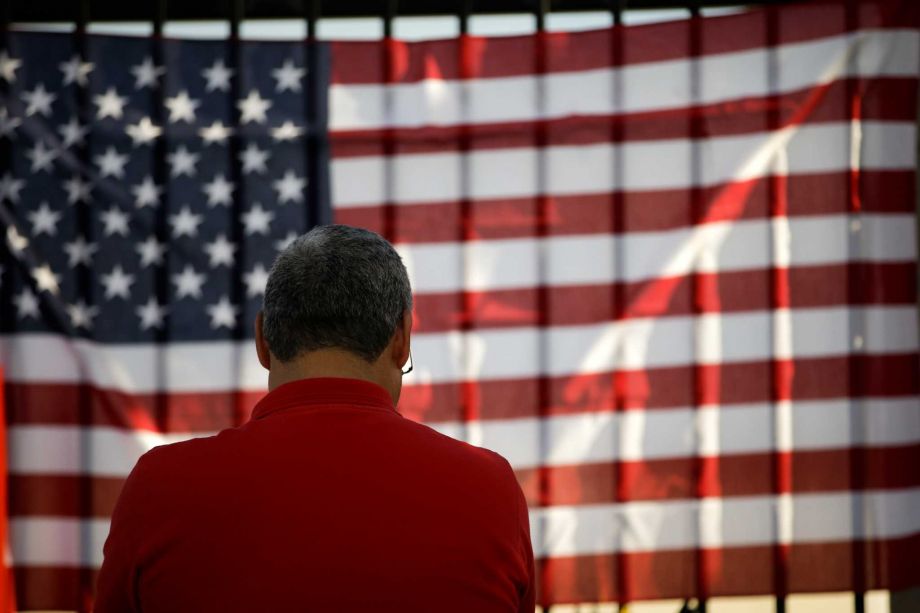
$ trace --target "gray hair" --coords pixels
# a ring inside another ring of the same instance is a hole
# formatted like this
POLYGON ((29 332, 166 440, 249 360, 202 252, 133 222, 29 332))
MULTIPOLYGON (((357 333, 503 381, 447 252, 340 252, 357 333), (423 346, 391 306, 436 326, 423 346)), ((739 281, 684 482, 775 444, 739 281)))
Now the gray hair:
POLYGON ((273 265, 268 279, 263 302, 263 335, 272 353, 282 362, 287 362, 308 351, 333 347, 347 350, 370 362, 375 361, 387 346, 406 312, 412 309, 412 294, 407 272, 399 255, 388 241, 374 232, 343 225, 317 226, 296 240, 279 255, 273 265))

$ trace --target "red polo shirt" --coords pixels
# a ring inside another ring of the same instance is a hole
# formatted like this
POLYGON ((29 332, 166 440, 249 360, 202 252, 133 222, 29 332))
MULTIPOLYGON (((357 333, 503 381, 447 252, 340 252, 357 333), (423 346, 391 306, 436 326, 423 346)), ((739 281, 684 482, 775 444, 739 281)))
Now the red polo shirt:
POLYGON ((509 464, 499 455, 449 438, 399 415, 385 389, 363 381, 329 378, 294 381, 271 392, 257 405, 249 423, 210 437, 159 447, 144 455, 128 478, 114 513, 99 579, 96 612, 211 612, 350 611, 529 612, 534 610, 534 571, 526 504, 509 464))

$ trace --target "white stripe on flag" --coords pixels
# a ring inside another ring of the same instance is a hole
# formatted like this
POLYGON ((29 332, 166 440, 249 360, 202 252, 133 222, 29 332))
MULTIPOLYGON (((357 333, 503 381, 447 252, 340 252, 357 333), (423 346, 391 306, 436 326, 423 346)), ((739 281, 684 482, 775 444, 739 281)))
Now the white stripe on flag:
POLYGON ((335 84, 330 87, 330 129, 335 131, 528 121, 545 118, 646 112, 685 107, 695 102, 704 104, 797 91, 849 76, 876 77, 913 77, 918 69, 918 34, 911 30, 867 30, 856 33, 764 49, 709 55, 697 60, 683 59, 630 65, 616 70, 611 68, 554 73, 541 77, 531 75, 461 80, 430 79, 406 84, 335 84), (780 69, 773 91, 768 74, 771 53, 780 69), (692 63, 698 63, 699 80, 694 89, 692 63), (616 79, 627 85, 614 95, 616 79))
MULTIPOLYGON (((530 510, 531 530, 535 556, 539 557, 672 550, 712 547, 771 545, 776 541, 774 514, 777 504, 776 496, 747 497, 552 507, 530 510)), ((843 492, 823 494, 799 494, 791 496, 791 543, 844 542, 859 538, 890 539, 911 535, 920 531, 920 515, 914 511, 920 506, 920 489, 906 489, 897 491, 843 492), (863 518, 863 524, 856 523, 857 515, 863 518)), ((13 557, 18 566, 100 567, 102 561, 102 549, 108 530, 109 520, 41 517, 18 517, 10 520, 13 557)))
MULTIPOLYGON (((446 422, 429 425, 443 434, 498 452, 517 469, 623 461, 638 461, 766 453, 776 450, 772 432, 773 407, 765 403, 686 408, 582 413, 547 417, 481 421, 476 423, 446 422), (709 444, 698 447, 694 434, 697 419, 707 424, 716 435, 709 444)), ((17 425, 9 427, 9 469, 12 475, 70 475, 85 474, 96 477, 126 477, 140 456, 153 447, 209 434, 162 434, 100 426, 17 425)), ((800 401, 790 403, 792 443, 784 451, 808 451, 847 448, 851 446, 886 447, 920 443, 920 405, 917 397, 800 401), (852 425, 855 421, 862 429, 854 434, 852 425)))
MULTIPOLYGON (((849 355, 854 350, 871 354, 914 352, 918 341, 916 311, 912 306, 845 307, 790 309, 792 340, 789 355, 774 353, 772 322, 775 310, 654 318, 641 318, 587 325, 542 328, 530 327, 414 334, 412 339, 416 368, 405 380, 406 384, 446 383, 459 381, 528 378, 544 375, 559 376, 699 364, 849 355), (721 340, 696 348, 694 326, 700 319, 717 319, 722 333, 721 340), (851 330, 851 322, 865 322, 863 329, 851 330), (548 354, 541 357, 541 346, 548 354)), ((236 390, 264 391, 266 378, 250 341, 235 343, 174 343, 167 348, 156 344, 104 345, 47 334, 22 334, 0 337, 0 362, 7 365, 6 378, 11 383, 62 383, 91 382, 98 387, 136 393, 169 392, 214 392, 236 390), (166 375, 157 371, 158 353, 165 350, 166 375)))
MULTIPOLYGON (((377 205, 387 202, 405 204, 456 201, 464 198, 481 199, 532 197, 543 189, 547 194, 569 195, 626 191, 678 189, 759 178, 773 174, 777 154, 787 156, 790 174, 849 171, 850 167, 850 143, 852 129, 850 121, 794 126, 773 132, 725 136, 701 140, 680 139, 623 143, 617 146, 608 143, 473 151, 468 153, 451 152, 341 158, 331 164, 335 208, 377 205), (466 181, 461 156, 467 156, 470 181, 466 181), (622 177, 616 181, 616 158, 622 161, 622 177), (698 178, 694 176, 694 154, 701 164, 698 178), (546 162, 540 163, 541 152, 546 162)), ((868 121, 862 123, 863 150, 860 162, 862 169, 914 169, 915 123, 868 121)))
MULTIPOLYGON (((766 545, 776 542, 776 521, 777 496, 758 496, 674 501, 635 502, 616 504, 548 507, 531 511, 531 529, 535 555, 540 557, 648 551, 766 545)), ((842 541, 861 538, 884 539, 903 537, 920 532, 920 514, 914 512, 920 504, 920 488, 891 491, 848 492, 791 495, 791 543, 812 543, 842 541), (863 524, 855 522, 861 515, 863 524)))
MULTIPOLYGON (((635 281, 692 274, 765 269, 771 266, 775 232, 771 219, 717 222, 675 230, 614 235, 604 234, 442 243, 400 244, 397 248, 407 267, 415 294, 490 290, 635 281), (625 254, 618 262, 616 253, 625 254)), ((792 217, 787 222, 787 267, 862 262, 914 261, 915 255, 915 227, 913 214, 859 215, 861 251, 857 254, 851 252, 852 222, 858 217, 846 215, 792 217)))

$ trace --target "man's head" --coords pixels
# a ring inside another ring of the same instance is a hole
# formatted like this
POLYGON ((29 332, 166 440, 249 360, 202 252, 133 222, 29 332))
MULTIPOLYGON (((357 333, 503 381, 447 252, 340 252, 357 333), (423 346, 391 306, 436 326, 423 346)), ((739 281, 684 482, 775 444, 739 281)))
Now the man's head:
POLYGON ((256 321, 256 343, 261 363, 270 371, 270 388, 294 379, 316 376, 341 376, 372 380, 389 390, 396 401, 401 387, 401 368, 408 358, 412 302, 411 289, 405 267, 392 245, 376 233, 343 225, 318 226, 296 240, 278 256, 273 266, 267 283, 262 311, 256 321))

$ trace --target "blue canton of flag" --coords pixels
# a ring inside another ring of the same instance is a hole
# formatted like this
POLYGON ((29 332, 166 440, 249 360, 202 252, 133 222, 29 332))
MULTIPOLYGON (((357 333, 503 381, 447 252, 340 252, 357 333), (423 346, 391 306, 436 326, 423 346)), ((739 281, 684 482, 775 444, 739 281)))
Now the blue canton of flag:
POLYGON ((4 226, 3 269, 0 279, 2 332, 56 332, 111 343, 228 339, 249 336, 274 256, 296 236, 329 217, 325 136, 326 65, 323 47, 294 42, 187 41, 107 36, 12 32, 0 57, 0 77, 5 98, 0 112, 0 142, 7 163, 0 173, 1 220, 4 226))

